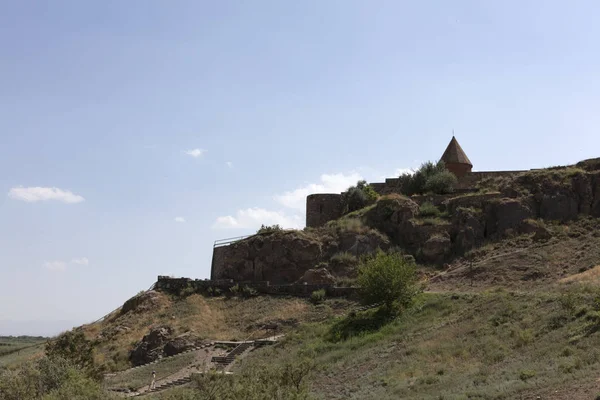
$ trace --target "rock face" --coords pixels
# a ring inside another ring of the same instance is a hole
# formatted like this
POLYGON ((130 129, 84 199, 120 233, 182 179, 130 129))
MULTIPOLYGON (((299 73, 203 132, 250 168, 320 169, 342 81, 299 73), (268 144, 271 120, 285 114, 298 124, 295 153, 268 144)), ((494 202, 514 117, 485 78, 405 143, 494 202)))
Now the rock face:
POLYGON ((274 284, 281 283, 294 283, 303 277, 306 271, 313 269, 321 262, 326 262, 335 254, 341 252, 351 252, 355 254, 370 254, 379 248, 388 249, 390 241, 383 235, 370 229, 363 229, 356 232, 328 230, 324 229, 307 232, 302 231, 278 232, 266 235, 256 235, 248 239, 237 242, 230 245, 227 252, 223 252, 218 267, 213 266, 214 279, 233 279, 237 281, 269 281, 274 284))
POLYGON ((137 295, 126 301, 123 305, 120 312, 121 315, 125 314, 129 312, 143 312, 154 309, 158 308, 160 300, 160 294, 155 291, 148 291, 137 295))
POLYGON ((145 364, 149 362, 154 361, 161 357, 163 353, 163 347, 171 338, 173 331, 171 327, 163 326, 162 327, 154 328, 146 335, 143 338, 130 353, 129 358, 131 362, 134 366, 145 364))
POLYGON ((427 262, 434 263, 439 263, 444 261, 450 253, 452 245, 450 238, 448 236, 434 235, 427 240, 423 245, 422 250, 423 260, 427 262))
POLYGON ((319 268, 317 269, 311 269, 307 270, 303 276, 300 281, 302 283, 306 282, 308 284, 332 284, 336 281, 332 274, 325 268, 319 268))
POLYGON ((165 356, 172 356, 183 352, 191 349, 199 345, 201 341, 199 339, 188 333, 186 333, 168 341, 164 346, 163 351, 165 356))
MULTIPOLYGON (((372 253, 378 248, 386 249, 393 245, 414 256, 417 261, 440 264, 464 253, 488 240, 498 239, 511 233, 532 234, 534 240, 547 240, 551 233, 541 224, 532 224, 528 221, 538 219, 564 221, 572 220, 582 214, 600 217, 600 159, 582 162, 576 167, 526 172, 503 176, 495 183, 494 192, 451 196, 438 202, 438 211, 446 213, 441 216, 428 218, 420 215, 419 199, 394 194, 381 197, 373 206, 366 209, 357 218, 370 229, 341 229, 347 220, 339 220, 336 228, 329 227, 303 231, 257 235, 229 246, 220 258, 215 279, 233 279, 239 281, 269 281, 273 283, 292 283, 304 278, 307 271, 315 269, 318 264, 327 263, 328 272, 336 276, 350 276, 357 266, 350 263, 340 264, 330 258, 338 252, 349 252, 356 256, 372 253)), ((312 270, 307 277, 314 279, 312 270)))
POLYGON ((485 236, 492 236, 496 234, 502 234, 509 229, 514 229, 520 225, 524 220, 533 217, 533 213, 530 208, 519 200, 515 199, 508 199, 504 199, 494 200, 485 207, 486 220, 485 223, 485 236))

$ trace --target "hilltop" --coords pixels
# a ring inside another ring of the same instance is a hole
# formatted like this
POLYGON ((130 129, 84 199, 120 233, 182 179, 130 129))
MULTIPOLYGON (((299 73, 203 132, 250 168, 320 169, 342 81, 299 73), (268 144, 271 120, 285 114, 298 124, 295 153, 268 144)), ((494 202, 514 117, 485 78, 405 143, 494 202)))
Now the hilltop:
POLYGON ((265 398, 256 393, 281 393, 268 398, 299 398, 302 387, 314 398, 399 399, 536 399, 591 399, 600 392, 596 379, 600 369, 600 185, 600 158, 568 166, 479 179, 476 190, 459 193, 408 196, 396 193, 379 195, 373 202, 318 227, 293 230, 264 227, 257 234, 214 250, 219 279, 204 281, 164 278, 152 290, 139 293, 100 321, 78 328, 92 344, 95 363, 105 368, 104 389, 137 391, 147 396, 148 375, 155 369, 159 375, 160 392, 148 396, 167 399, 201 398, 201 390, 243 394, 244 398, 265 398), (421 283, 425 289, 410 308, 392 322, 382 321, 376 308, 362 309, 353 292, 358 267, 377 250, 402 253, 407 260, 416 262, 421 283), (221 365, 230 375, 210 380, 190 374, 221 365))

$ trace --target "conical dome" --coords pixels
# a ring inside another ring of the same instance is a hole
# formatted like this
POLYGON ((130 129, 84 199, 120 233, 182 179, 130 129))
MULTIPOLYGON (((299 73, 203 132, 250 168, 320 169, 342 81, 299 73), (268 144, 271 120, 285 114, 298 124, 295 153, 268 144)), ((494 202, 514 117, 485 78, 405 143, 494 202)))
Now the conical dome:
POLYGON ((468 165, 472 167, 472 164, 454 136, 453 137, 442 156, 441 159, 446 164, 464 164, 468 165))

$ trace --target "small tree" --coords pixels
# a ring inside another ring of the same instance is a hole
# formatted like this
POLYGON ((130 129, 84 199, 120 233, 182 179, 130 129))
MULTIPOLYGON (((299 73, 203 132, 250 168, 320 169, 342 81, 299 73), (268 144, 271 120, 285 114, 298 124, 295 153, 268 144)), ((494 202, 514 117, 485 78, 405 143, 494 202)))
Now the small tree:
POLYGON ((406 195, 423 194, 427 192, 431 192, 437 194, 444 194, 453 192, 457 179, 451 172, 447 170, 443 161, 435 163, 430 161, 423 163, 413 174, 405 173, 399 177, 401 189, 401 192, 406 195))
POLYGON ((419 290, 417 282, 416 266, 410 262, 400 253, 386 253, 380 250, 375 255, 367 259, 363 265, 359 268, 357 282, 360 287, 360 294, 364 302, 368 304, 379 303, 381 302, 388 310, 392 310, 396 306, 404 308, 411 304, 412 300, 419 290))
POLYGON ((424 189, 425 192, 431 192, 437 194, 447 194, 452 193, 457 182, 457 177, 451 172, 446 170, 444 171, 438 172, 428 178, 425 184, 424 189))
POLYGON ((377 192, 364 180, 362 180, 357 182, 356 186, 349 187, 342 195, 342 198, 344 213, 347 213, 361 209, 373 203, 377 200, 378 196, 377 192))

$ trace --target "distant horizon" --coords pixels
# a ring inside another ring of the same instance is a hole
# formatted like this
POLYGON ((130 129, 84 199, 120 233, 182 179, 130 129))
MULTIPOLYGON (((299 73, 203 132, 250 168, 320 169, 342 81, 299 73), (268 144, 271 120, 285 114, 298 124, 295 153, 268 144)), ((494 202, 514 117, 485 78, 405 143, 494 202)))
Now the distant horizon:
POLYGON ((21 336, 40 336, 48 338, 55 337, 62 333, 84 324, 76 321, 56 320, 0 320, 0 336, 12 336, 16 337, 21 336))

